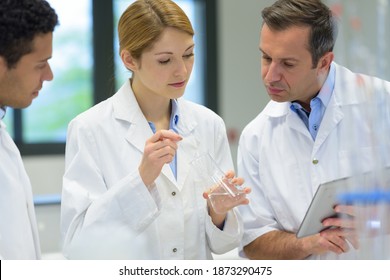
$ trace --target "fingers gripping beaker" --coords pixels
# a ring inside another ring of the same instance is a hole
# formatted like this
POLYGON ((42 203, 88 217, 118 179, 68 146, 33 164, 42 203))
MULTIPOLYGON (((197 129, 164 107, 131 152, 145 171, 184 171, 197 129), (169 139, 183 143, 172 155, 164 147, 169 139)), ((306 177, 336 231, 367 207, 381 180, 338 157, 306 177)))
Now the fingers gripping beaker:
POLYGON ((191 165, 197 177, 198 181, 200 181, 204 189, 204 191, 208 193, 208 199, 211 205, 216 213, 226 213, 230 209, 236 205, 238 200, 240 200, 245 195, 240 186, 233 184, 230 178, 227 178, 225 173, 223 172, 209 153, 200 156, 194 159, 191 163, 191 165))

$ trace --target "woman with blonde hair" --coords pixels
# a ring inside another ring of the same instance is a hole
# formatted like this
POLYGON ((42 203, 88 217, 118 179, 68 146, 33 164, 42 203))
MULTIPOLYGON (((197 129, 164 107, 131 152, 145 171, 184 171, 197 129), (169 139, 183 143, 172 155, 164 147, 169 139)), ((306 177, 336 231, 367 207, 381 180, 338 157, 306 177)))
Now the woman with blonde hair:
MULTIPOLYGON (((212 253, 221 254, 238 247, 242 234, 242 225, 235 206, 248 203, 246 196, 250 189, 244 188, 244 194, 231 205, 221 200, 224 211, 216 213, 209 205, 209 199, 204 187, 198 184, 190 163, 198 154, 209 153, 224 170, 232 170, 233 166, 224 123, 222 119, 206 107, 187 101, 182 98, 192 70, 194 61, 194 32, 187 16, 178 5, 169 0, 138 0, 128 7, 119 20, 118 28, 121 60, 132 74, 131 78, 111 97, 76 117, 69 125, 66 152, 66 167, 63 184, 61 231, 64 239, 64 253, 67 258, 164 259, 212 259, 212 253)), ((243 185, 243 179, 234 177, 234 171, 225 174, 237 185, 243 185)))

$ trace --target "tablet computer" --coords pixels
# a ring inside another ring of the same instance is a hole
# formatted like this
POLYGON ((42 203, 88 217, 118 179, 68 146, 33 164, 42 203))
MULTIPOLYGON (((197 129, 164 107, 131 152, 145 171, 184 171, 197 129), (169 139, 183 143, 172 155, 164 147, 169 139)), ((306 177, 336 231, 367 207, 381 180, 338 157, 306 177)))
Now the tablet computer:
POLYGON ((333 209, 339 202, 339 196, 346 193, 349 190, 368 189, 372 189, 373 187, 383 185, 390 186, 390 168, 386 168, 375 171, 377 172, 369 172, 356 175, 351 177, 343 178, 321 184, 318 188, 307 211, 296 235, 299 238, 304 237, 318 233, 327 228, 322 225, 322 222, 325 218, 337 216, 337 214, 333 209))
POLYGON ((322 221, 326 218, 330 217, 337 216, 337 213, 333 210, 334 206, 338 203, 338 195, 346 190, 347 182, 348 178, 341 179, 322 184, 318 188, 314 196, 308 209, 302 222, 296 235, 299 238, 305 237, 311 235, 318 233, 327 228, 322 225, 322 221))

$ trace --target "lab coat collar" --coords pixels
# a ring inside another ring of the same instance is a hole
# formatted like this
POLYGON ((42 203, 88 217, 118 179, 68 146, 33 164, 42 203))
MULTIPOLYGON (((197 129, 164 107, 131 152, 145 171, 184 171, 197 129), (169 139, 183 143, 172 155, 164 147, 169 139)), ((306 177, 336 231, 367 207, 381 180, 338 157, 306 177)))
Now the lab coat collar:
POLYGON ((130 85, 130 81, 127 81, 118 91, 113 97, 113 107, 114 117, 118 120, 124 121, 130 124, 127 133, 125 137, 128 142, 137 148, 140 152, 144 152, 145 140, 151 137, 153 133, 149 125, 140 108, 132 90, 130 85))
MULTIPOLYGON (((332 93, 322 121, 321 126, 315 141, 314 150, 318 149, 325 140, 329 134, 343 118, 343 114, 341 108, 342 105, 353 104, 359 102, 356 99, 348 97, 349 98, 342 98, 343 96, 350 95, 340 88, 340 83, 336 83, 332 93)), ((291 103, 289 102, 284 102, 280 103, 271 100, 264 109, 264 113, 271 118, 277 118, 285 116, 288 120, 290 127, 307 136, 307 137, 311 137, 307 129, 303 123, 295 113, 291 111, 290 107, 291 103)), ((349 76, 351 72, 345 68, 340 66, 333 62, 331 67, 334 67, 336 74, 336 80, 345 80, 349 76)), ((357 89, 349 88, 347 92, 353 92, 357 89)))
POLYGON ((113 106, 114 114, 115 118, 126 121, 132 123, 137 123, 144 119, 146 120, 140 108, 133 92, 130 84, 130 80, 127 80, 113 97, 113 106))
MULTIPOLYGON (((354 83, 349 83, 343 82, 345 83, 336 83, 331 98, 335 98, 335 105, 342 105, 355 104, 360 101, 356 98, 357 94, 353 94, 352 96, 349 96, 348 92, 356 92, 356 87, 354 83), (340 93, 339 96, 335 96, 334 92, 340 93), (341 98, 346 97, 348 98, 341 98)), ((276 118, 284 116, 290 113, 290 108, 291 102, 276 102, 271 100, 267 105, 264 110, 264 112, 267 116, 276 118)), ((346 68, 341 66, 334 62, 332 62, 331 68, 334 69, 336 76, 336 81, 341 80, 343 81, 349 78, 350 75, 353 74, 351 71, 346 68)))
POLYGON ((341 106, 348 105, 354 105, 366 102, 368 97, 372 94, 374 89, 369 86, 373 83, 368 83, 366 79, 373 79, 373 77, 369 77, 365 75, 361 74, 357 74, 348 69, 333 62, 334 67, 335 65, 336 78, 335 76, 336 81, 333 95, 335 96, 335 105, 341 106))
POLYGON ((0 120, 1 120, 5 117, 6 111, 6 107, 4 107, 0 106, 0 120))
MULTIPOLYGON (((335 69, 335 86, 330 100, 321 123, 321 126, 316 138, 313 149, 313 154, 317 151, 329 135, 333 129, 335 129, 344 117, 342 109, 343 106, 354 105, 366 102, 374 90, 372 87, 378 80, 368 76, 360 74, 356 74, 344 67, 332 61, 332 65, 335 69), (370 83, 369 79, 374 79, 374 83, 370 83)), ((307 130, 304 125, 300 125, 298 117, 291 113, 289 107, 290 103, 288 102, 278 103, 270 100, 263 112, 271 118, 275 118, 282 117, 288 114, 289 122, 292 128, 308 135, 307 130)))
MULTIPOLYGON (((113 109, 115 118, 129 123, 128 131, 125 137, 128 142, 135 147, 142 153, 144 152, 145 140, 151 137, 153 133, 147 121, 140 108, 130 85, 130 81, 127 81, 118 91, 113 97, 113 109)), ((195 154, 199 146, 193 132, 197 125, 197 120, 190 118, 190 114, 184 113, 188 111, 185 100, 178 99, 177 102, 180 112, 184 112, 180 115, 180 120, 178 123, 178 132, 183 138, 183 140, 179 142, 178 160, 177 181, 176 180, 168 164, 164 166, 161 173, 180 189, 189 173, 190 169, 189 163, 195 154)))
POLYGON ((192 110, 187 108, 187 104, 185 100, 181 98, 177 99, 177 104, 180 111, 180 120, 178 123, 178 131, 181 136, 185 137, 191 135, 193 131, 196 127, 198 123, 196 119, 192 118, 191 114, 185 113, 186 112, 190 112, 188 111, 192 110))
POLYGON ((311 139, 311 137, 310 133, 303 122, 296 113, 291 110, 290 108, 291 102, 276 102, 272 100, 271 100, 263 110, 264 114, 270 118, 274 118, 275 119, 279 118, 286 117, 288 125, 293 129, 299 132, 300 133, 305 135, 311 139))
POLYGON ((324 143, 326 139, 330 134, 338 125, 340 123, 344 116, 344 114, 339 104, 337 104, 337 96, 335 92, 334 92, 330 100, 326 110, 317 135, 314 145, 313 149, 313 153, 315 154, 323 143, 324 143))
POLYGON ((180 191, 190 173, 191 169, 190 163, 194 158, 199 149, 200 145, 199 141, 196 139, 194 131, 198 124, 198 121, 192 117, 192 114, 185 112, 191 112, 191 109, 186 107, 188 103, 184 100, 180 98, 177 103, 181 113, 180 116, 180 120, 178 123, 178 132, 184 139, 178 143, 179 146, 178 150, 177 167, 178 165, 177 174, 177 187, 180 191))
POLYGON ((264 114, 270 117, 277 118, 287 115, 290 111, 290 102, 278 102, 271 100, 264 109, 264 114))
POLYGON ((6 126, 4 122, 3 121, 4 116, 5 118, 6 111, 6 107, 0 107, 0 128, 6 128, 6 126))
MULTIPOLYGON (((147 122, 140 108, 130 85, 130 81, 126 81, 118 91, 113 97, 113 105, 114 115, 116 119, 123 120, 135 124, 142 122, 147 122)), ((180 116, 180 120, 178 123, 179 128, 179 132, 184 134, 182 136, 189 134, 197 125, 197 120, 189 118, 189 114, 181 113, 180 116)), ((186 112, 186 108, 185 101, 181 98, 177 99, 178 111, 182 112, 186 112)))

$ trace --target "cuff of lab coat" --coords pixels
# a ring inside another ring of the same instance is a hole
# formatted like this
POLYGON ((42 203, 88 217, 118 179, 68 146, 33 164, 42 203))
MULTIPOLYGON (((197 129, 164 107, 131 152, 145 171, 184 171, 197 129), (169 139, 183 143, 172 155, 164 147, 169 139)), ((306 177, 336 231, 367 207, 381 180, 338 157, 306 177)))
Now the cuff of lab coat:
POLYGON ((158 214, 161 207, 161 199, 157 189, 155 186, 147 187, 143 182, 138 171, 129 175, 121 180, 118 187, 123 188, 123 192, 121 192, 121 196, 118 197, 118 202, 128 222, 136 231, 141 231, 149 225, 155 218, 158 214))
POLYGON ((238 247, 243 232, 242 229, 242 223, 239 215, 237 211, 233 209, 227 213, 223 230, 221 230, 212 223, 210 215, 208 217, 206 222, 207 224, 207 233, 209 245, 213 253, 218 254, 222 254, 227 252, 237 247, 238 247))

